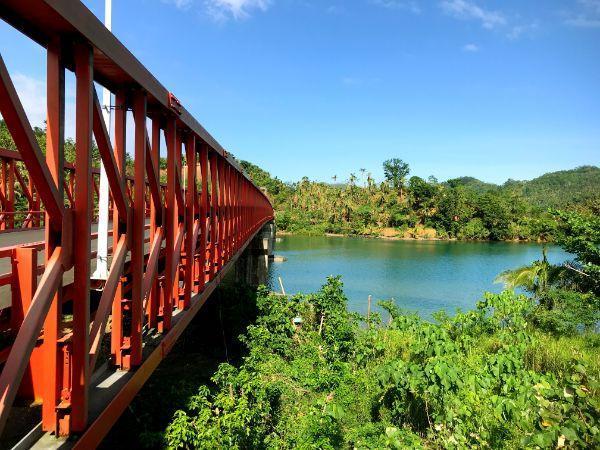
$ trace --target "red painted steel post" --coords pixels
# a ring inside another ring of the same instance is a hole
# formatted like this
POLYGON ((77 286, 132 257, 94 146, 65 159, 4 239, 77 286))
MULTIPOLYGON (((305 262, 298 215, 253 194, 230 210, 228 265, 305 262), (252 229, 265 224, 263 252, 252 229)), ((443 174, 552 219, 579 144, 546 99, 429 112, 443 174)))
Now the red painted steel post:
MULTIPOLYGON (((65 69, 63 64, 60 40, 53 40, 48 44, 47 55, 47 113, 46 146, 46 162, 54 184, 61 198, 63 194, 64 172, 64 153, 65 69)), ((60 282, 51 304, 44 323, 44 340, 42 349, 44 361, 43 385, 42 428, 46 431, 52 431, 60 435, 57 421, 56 408, 60 401, 62 385, 59 375, 59 355, 58 343, 62 313, 62 282, 60 282)), ((45 259, 47 263, 58 245, 62 244, 62 224, 55 221, 46 213, 45 230, 45 259)))
POLYGON ((36 208, 36 197, 34 185, 33 181, 30 176, 28 178, 27 186, 30 193, 31 199, 30 203, 28 201, 29 207, 29 211, 28 213, 29 217, 29 221, 27 224, 27 228, 37 228, 39 225, 37 215, 38 208, 36 208))
POLYGON ((180 288, 180 275, 182 264, 181 258, 182 246, 177 243, 177 238, 180 232, 180 225, 184 224, 185 210, 185 202, 183 198, 182 171, 182 149, 183 137, 180 130, 176 135, 175 168, 176 166, 175 179, 176 206, 175 209, 175 246, 173 252, 175 253, 174 257, 176 261, 173 280, 172 302, 174 308, 183 309, 183 303, 180 288))
POLYGON ((75 167, 76 179, 73 240, 74 271, 73 294, 73 363, 72 370, 73 376, 71 408, 71 430, 75 432, 84 431, 87 425, 89 384, 89 337, 90 315, 90 274, 91 242, 90 238, 92 214, 92 173, 91 168, 93 81, 92 50, 87 44, 77 43, 74 49, 76 84, 76 146, 75 167))
POLYGON ((7 162, 3 157, 0 161, 0 196, 2 208, 2 219, 0 222, 0 230, 6 230, 6 214, 4 214, 6 211, 6 206, 5 202, 7 190, 6 189, 7 180, 6 173, 7 162))
POLYGON ((195 175, 194 221, 195 225, 193 226, 197 227, 196 240, 194 243, 193 260, 193 293, 196 294, 200 292, 201 288, 200 280, 203 279, 202 270, 200 262, 201 258, 200 253, 204 250, 201 246, 201 229, 202 225, 201 202, 201 193, 200 195, 201 183, 200 154, 202 146, 200 139, 196 139, 195 158, 195 165, 194 169, 195 175))
POLYGON ((209 216, 210 212, 208 192, 208 151, 209 153, 208 145, 202 143, 200 151, 200 165, 202 181, 201 192, 200 227, 201 225, 200 236, 200 254, 199 258, 200 276, 199 290, 203 290, 202 289, 208 280, 208 276, 207 278, 209 268, 206 263, 210 261, 210 255, 208 251, 209 216))
MULTIPOLYGON (((151 152, 154 171, 160 184, 159 164, 160 154, 160 117, 155 115, 152 119, 152 129, 151 152)), ((152 282, 152 287, 149 296, 148 302, 149 324, 149 328, 157 328, 158 324, 159 299, 159 288, 158 275, 152 282)), ((156 204, 151 200, 150 211, 150 242, 154 242, 157 226, 162 225, 162 203, 156 204)), ((160 187, 159 192, 160 195, 160 187)))
MULTIPOLYGON (((12 297, 11 310, 11 322, 14 330, 18 330, 29 309, 32 300, 37 287, 37 249, 24 247, 19 247, 14 250, 13 265, 13 284, 11 288, 12 297)), ((40 345, 41 343, 39 340, 32 353, 28 367, 25 372, 17 395, 22 398, 39 403, 43 397, 43 378, 41 374, 43 371, 43 362, 40 345)))
POLYGON ((249 188, 250 188, 247 181, 245 181, 244 186, 245 184, 244 195, 244 239, 245 241, 248 237, 250 224, 249 217, 249 188))
POLYGON ((194 253, 194 249, 196 242, 194 242, 194 229, 195 225, 194 214, 194 208, 196 201, 196 145, 195 136, 190 133, 187 138, 186 145, 187 181, 186 200, 186 222, 185 220, 186 231, 185 252, 186 256, 185 267, 184 296, 183 305, 185 309, 189 308, 191 301, 191 296, 193 284, 194 253))
POLYGON ((227 262, 228 246, 229 237, 228 218, 228 164, 225 159, 221 159, 221 169, 222 181, 219 186, 221 194, 222 220, 221 219, 223 233, 221 239, 221 262, 223 268, 227 262))
POLYGON ((223 266, 227 263, 229 259, 229 250, 231 239, 230 216, 231 212, 230 203, 230 165, 225 159, 223 162, 224 176, 224 204, 225 212, 224 217, 225 227, 224 225, 225 230, 224 239, 225 237, 224 254, 224 259, 223 266))
POLYGON ((224 263, 225 239, 225 202, 224 187, 225 183, 224 166, 224 161, 222 157, 218 157, 217 161, 218 183, 218 220, 219 222, 217 243, 218 241, 218 262, 219 270, 223 267, 224 263))
MULTIPOLYGON (((122 186, 126 185, 125 161, 126 147, 126 110, 127 106, 126 93, 122 90, 117 92, 115 97, 114 126, 115 144, 113 150, 117 167, 121 176, 122 186)), ((121 280, 116 290, 112 308, 111 349, 112 362, 118 367, 123 367, 123 346, 124 342, 123 329, 123 280, 121 280)), ((128 224, 128 218, 123 218, 119 216, 118 208, 113 208, 113 251, 116 247, 120 235, 128 231, 121 229, 123 223, 128 224)), ((128 240, 128 248, 132 242, 128 240)))
POLYGON ((225 162, 225 171, 226 175, 225 180, 225 204, 226 212, 225 216, 226 224, 226 235, 225 258, 225 262, 229 261, 231 255, 232 235, 232 202, 231 195, 232 179, 231 175, 232 169, 231 165, 225 162))
POLYGON ((15 208, 15 192, 14 187, 15 179, 14 173, 15 169, 15 165, 14 160, 8 160, 8 194, 6 198, 7 200, 7 212, 9 213, 8 218, 8 229, 15 229, 15 214, 14 216, 15 208))
POLYGON ((239 204, 239 185, 240 175, 238 171, 234 171, 233 204, 234 213, 233 230, 234 239, 233 246, 233 254, 237 253, 239 242, 239 228, 238 226, 239 212, 238 208, 239 204))
POLYGON ((235 252, 237 253, 242 243, 242 202, 242 181, 244 177, 238 172, 236 175, 237 182, 236 183, 235 199, 236 211, 235 231, 236 241, 235 252))
POLYGON ((132 283, 130 343, 131 347, 130 354, 130 367, 138 367, 142 360, 142 340, 143 310, 142 285, 144 273, 144 251, 146 204, 146 185, 145 181, 146 163, 146 147, 147 143, 146 128, 146 96, 144 92, 134 92, 133 109, 135 128, 135 136, 134 140, 135 152, 133 217, 131 259, 130 266, 132 277, 132 283))
POLYGON ((210 195, 211 210, 210 223, 211 250, 210 259, 210 279, 212 280, 219 269, 219 256, 218 236, 219 232, 218 227, 218 207, 217 176, 218 155, 214 151, 210 153, 211 190, 210 195))
POLYGON ((165 235, 166 248, 165 255, 165 280, 164 295, 161 303, 162 327, 158 329, 164 332, 170 329, 173 303, 173 291, 175 280, 175 274, 173 268, 175 255, 174 250, 177 231, 178 219, 175 188, 176 174, 176 160, 175 155, 177 146, 176 132, 177 134, 175 118, 169 118, 167 121, 166 133, 165 133, 167 149, 167 187, 165 205, 166 220, 165 235))

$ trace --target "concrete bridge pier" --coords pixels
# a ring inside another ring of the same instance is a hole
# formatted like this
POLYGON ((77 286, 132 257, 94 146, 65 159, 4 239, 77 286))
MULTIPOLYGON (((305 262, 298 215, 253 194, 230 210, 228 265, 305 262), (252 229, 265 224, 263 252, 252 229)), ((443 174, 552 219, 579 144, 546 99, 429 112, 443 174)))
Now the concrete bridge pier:
POLYGON ((275 239, 275 225, 272 221, 265 224, 252 240, 238 260, 235 265, 235 280, 252 286, 256 286, 268 283, 268 271, 270 262, 272 258, 275 239))

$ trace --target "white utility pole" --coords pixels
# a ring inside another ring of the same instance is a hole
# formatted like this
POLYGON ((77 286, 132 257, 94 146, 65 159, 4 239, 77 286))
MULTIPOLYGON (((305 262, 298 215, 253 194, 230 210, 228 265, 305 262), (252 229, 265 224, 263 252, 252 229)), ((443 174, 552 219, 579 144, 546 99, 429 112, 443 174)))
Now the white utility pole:
MULTIPOLYGON (((96 270, 93 275, 93 278, 106 280, 108 276, 108 233, 109 211, 109 185, 104 165, 101 160, 100 169, 99 206, 98 228, 97 251, 96 270)), ((111 93, 107 88, 103 88, 103 117, 110 137, 111 131, 111 93)), ((111 32, 112 0, 105 0, 105 13, 104 20, 106 28, 111 32)))

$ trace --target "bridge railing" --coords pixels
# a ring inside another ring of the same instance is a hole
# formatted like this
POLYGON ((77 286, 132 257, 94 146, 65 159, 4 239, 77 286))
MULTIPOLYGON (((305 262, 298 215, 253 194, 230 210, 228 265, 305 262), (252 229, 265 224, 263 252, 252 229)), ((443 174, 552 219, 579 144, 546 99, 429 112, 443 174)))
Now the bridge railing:
POLYGON ((172 344, 256 232, 274 216, 268 198, 246 176, 237 163, 127 49, 77 0, 2 0, 0 17, 46 49, 47 94, 46 153, 42 154, 4 61, 0 55, 0 112, 5 121, 27 173, 27 188, 32 197, 30 224, 45 225, 45 242, 3 250, 12 261, 11 284, 13 290, 5 358, 0 379, 0 432, 5 425, 14 399, 19 395, 42 402, 42 428, 59 436, 83 432, 86 445, 97 443, 172 344), (90 281, 91 225, 94 214, 94 172, 90 158, 94 137, 107 174, 112 202, 112 245, 109 277, 99 286, 90 281), (134 372, 129 383, 90 425, 90 379, 103 349, 107 347, 112 367, 134 372), (75 76, 75 161, 66 181, 64 166, 65 70, 71 70, 75 76), (114 139, 108 135, 95 87, 96 82, 110 89, 115 94, 114 139), (125 171, 126 129, 133 127, 133 176, 128 178, 125 171), (161 346, 150 354, 144 353, 144 340, 149 328, 164 336, 161 346), (167 154, 166 184, 161 187, 158 162, 161 152, 167 154), (35 211, 46 211, 44 220, 32 218, 35 211), (127 111, 133 112, 133 125, 127 119, 127 111), (110 337, 104 338, 110 316, 110 337))
MULTIPOLYGON (((0 233, 26 229, 38 229, 44 227, 45 212, 41 208, 41 203, 39 195, 22 161, 21 154, 17 151, 0 148, 0 233)), ((74 203, 75 171, 75 164, 64 162, 63 187, 65 205, 72 207, 74 203)), ((96 222, 98 214, 98 206, 100 169, 92 166, 92 181, 93 193, 92 197, 93 209, 92 221, 96 222)), ((134 180, 132 176, 126 176, 126 187, 127 197, 131 201, 131 189, 134 180)), ((150 208, 150 189, 147 181, 146 186, 146 214, 149 218, 150 208)), ((109 216, 112 216, 113 200, 109 195, 109 216)), ((166 186, 163 182, 159 188, 164 191, 166 186)))

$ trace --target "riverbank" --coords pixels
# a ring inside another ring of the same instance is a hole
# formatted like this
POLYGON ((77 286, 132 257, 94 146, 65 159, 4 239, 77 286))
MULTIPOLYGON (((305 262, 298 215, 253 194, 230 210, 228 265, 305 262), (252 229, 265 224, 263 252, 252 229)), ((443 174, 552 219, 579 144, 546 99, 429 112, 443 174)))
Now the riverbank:
POLYGON ((392 241, 429 241, 452 242, 471 242, 490 243, 494 242, 517 243, 552 244, 553 240, 511 239, 501 240, 479 239, 462 239, 447 237, 442 237, 427 235, 423 236, 399 235, 393 235, 383 232, 380 234, 353 234, 331 233, 325 233, 306 231, 297 231, 293 232, 285 230, 281 230, 277 229, 277 236, 308 236, 339 237, 350 237, 370 239, 378 239, 392 241))

